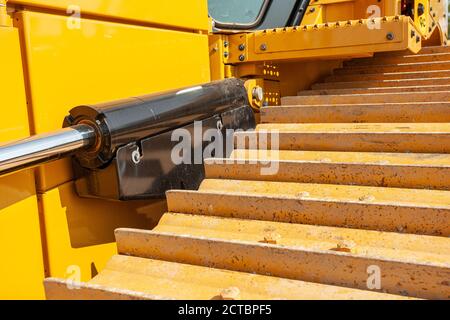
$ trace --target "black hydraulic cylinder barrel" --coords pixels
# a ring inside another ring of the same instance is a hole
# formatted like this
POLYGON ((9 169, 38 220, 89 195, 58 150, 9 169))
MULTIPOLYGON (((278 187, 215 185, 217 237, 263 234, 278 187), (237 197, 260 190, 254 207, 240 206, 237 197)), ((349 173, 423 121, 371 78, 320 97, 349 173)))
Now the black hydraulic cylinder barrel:
POLYGON ((196 120, 201 120, 218 113, 249 104, 246 90, 243 81, 235 78, 222 80, 178 90, 130 98, 102 104, 78 106, 71 110, 65 121, 65 126, 72 126, 78 124, 89 124, 97 131, 97 141, 94 147, 79 153, 75 156, 83 167, 93 169, 107 165, 114 155, 117 148, 132 142, 137 142, 141 139, 181 127, 196 120))

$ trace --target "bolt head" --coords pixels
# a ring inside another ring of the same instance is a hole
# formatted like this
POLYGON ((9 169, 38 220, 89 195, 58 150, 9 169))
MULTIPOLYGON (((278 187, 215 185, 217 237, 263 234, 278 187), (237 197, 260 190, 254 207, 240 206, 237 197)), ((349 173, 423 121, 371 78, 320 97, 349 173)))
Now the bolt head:
POLYGON ((267 45, 264 43, 260 45, 260 50, 264 51, 267 50, 267 45))
POLYGON ((239 58, 240 61, 244 61, 245 60, 245 56, 244 55, 240 55, 239 58))
POLYGON ((387 40, 391 40, 390 41, 394 39, 394 34, 392 32, 388 32, 386 36, 387 40))
POLYGON ((252 96, 257 102, 261 102, 263 100, 264 96, 264 92, 262 88, 263 87, 257 86, 253 88, 252 92, 252 96))
POLYGON ((240 52, 241 51, 245 50, 245 45, 244 44, 240 44, 238 48, 239 48, 240 52))

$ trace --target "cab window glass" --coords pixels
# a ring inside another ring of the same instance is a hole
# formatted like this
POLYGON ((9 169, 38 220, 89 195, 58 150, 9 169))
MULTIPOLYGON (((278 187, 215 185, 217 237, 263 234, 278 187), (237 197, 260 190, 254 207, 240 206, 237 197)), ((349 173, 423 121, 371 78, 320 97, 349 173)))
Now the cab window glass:
POLYGON ((265 0, 244 0, 246 1, 238 0, 208 0, 209 12, 210 16, 215 20, 223 23, 236 24, 250 24, 256 21, 258 17, 265 0))

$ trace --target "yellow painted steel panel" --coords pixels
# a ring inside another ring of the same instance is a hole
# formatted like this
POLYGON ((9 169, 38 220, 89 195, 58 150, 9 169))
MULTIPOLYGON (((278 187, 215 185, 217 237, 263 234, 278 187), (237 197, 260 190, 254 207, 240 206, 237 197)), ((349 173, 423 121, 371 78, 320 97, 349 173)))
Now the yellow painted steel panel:
POLYGON ((45 276, 38 211, 34 185, 34 176, 31 171, 25 171, 20 173, 1 178, 0 183, 0 250, 1 254, 0 263, 0 299, 44 299, 44 292, 42 282, 45 276))
POLYGON ((260 61, 283 61, 305 59, 333 59, 355 57, 377 52, 403 50, 408 49, 415 53, 421 49, 421 42, 413 35, 415 28, 408 17, 398 16, 378 18, 373 20, 360 20, 338 21, 333 23, 310 25, 299 27, 279 28, 268 30, 262 30, 252 33, 231 35, 229 38, 230 48, 229 58, 225 59, 225 63, 244 63, 260 61), (239 50, 239 44, 247 44, 244 51, 239 50))
POLYGON ((44 8, 61 10, 70 14, 78 7, 81 11, 81 15, 95 15, 112 18, 144 23, 150 23, 189 29, 208 30, 209 26, 207 8, 207 1, 189 0, 152 1, 140 0, 10 0, 9 3, 21 4, 26 5, 44 8))
POLYGON ((11 141, 9 140, 24 138, 29 135, 28 116, 27 114, 25 92, 22 67, 21 63, 20 54, 19 37, 17 29, 9 27, 0 27, 0 66, 1 74, 0 78, 1 98, 2 105, 1 108, 2 115, 0 118, 0 143, 11 141))
MULTIPOLYGON (((39 299, 45 297, 42 282, 45 276, 44 271, 38 210, 34 182, 34 176, 32 171, 26 171, 0 178, 0 299, 39 299)), ((19 36, 16 28, 0 27, 0 68, 1 72, 0 81, 1 94, 0 143, 15 139, 19 139, 29 135, 28 121, 22 67, 20 57, 19 36)))
POLYGON ((125 225, 143 228, 150 228, 152 223, 145 217, 145 213, 152 212, 152 202, 135 201, 131 203, 115 202, 79 198, 75 193, 73 183, 69 182, 40 196, 44 222, 48 256, 48 269, 50 276, 86 281, 97 274, 104 266, 106 262, 116 251, 116 246, 114 242, 114 230, 125 225))
MULTIPOLYGON (((43 13, 23 12, 17 15, 19 25, 22 29, 28 75, 30 102, 32 110, 35 133, 47 132, 61 127, 63 119, 71 108, 80 104, 91 104, 206 82, 210 80, 208 45, 208 39, 206 35, 158 29, 114 23, 82 19, 81 29, 69 29, 67 23, 67 18, 43 13)), ((59 162, 40 169, 39 189, 45 191, 70 180, 72 176, 69 163, 59 162)))

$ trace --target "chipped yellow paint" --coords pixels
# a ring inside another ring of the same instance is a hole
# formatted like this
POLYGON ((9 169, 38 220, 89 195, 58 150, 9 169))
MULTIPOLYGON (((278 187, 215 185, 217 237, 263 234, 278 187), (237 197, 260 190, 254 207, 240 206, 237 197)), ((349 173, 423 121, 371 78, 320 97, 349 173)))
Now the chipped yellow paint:
POLYGON ((88 283, 82 285, 89 290, 89 294, 81 295, 75 290, 67 290, 65 281, 46 280, 47 294, 48 298, 80 298, 103 299, 116 298, 118 294, 125 295, 134 299, 197 299, 214 300, 221 299, 221 293, 226 289, 234 287, 239 289, 239 299, 245 300, 252 299, 374 299, 405 299, 398 296, 387 294, 306 282, 254 274, 223 270, 207 267, 120 255, 116 255, 109 262, 103 272, 88 283))
POLYGON ((370 186, 437 189, 450 190, 449 180, 450 176, 449 155, 443 154, 403 154, 340 152, 304 151, 278 151, 236 150, 232 155, 234 161, 222 161, 206 160, 206 176, 212 178, 246 179, 255 180, 290 181, 296 182, 338 184, 353 184, 370 186), (261 175, 262 168, 273 168, 273 172, 266 175, 261 175))
POLYGON ((324 104, 343 104, 374 103, 397 102, 446 102, 450 101, 450 91, 442 90, 444 91, 436 91, 430 92, 424 91, 419 94, 403 93, 380 93, 358 94, 319 95, 311 96, 300 96, 282 97, 282 105, 309 104, 315 104, 319 105, 324 104))
POLYGON ((337 89, 306 90, 298 92, 298 95, 302 96, 321 95, 341 95, 353 94, 386 93, 394 93, 409 92, 412 94, 422 94, 423 92, 446 91, 450 91, 450 84, 445 84, 439 85, 438 83, 433 85, 411 86, 380 87, 382 88, 359 88, 337 89))
POLYGON ((174 191, 168 193, 168 199, 176 203, 181 202, 176 206, 172 204, 169 209, 176 212, 195 213, 206 215, 213 215, 245 219, 268 220, 295 223, 349 227, 364 229, 446 236, 450 235, 449 220, 449 205, 437 205, 409 202, 392 201, 387 201, 378 194, 384 190, 376 190, 358 187, 350 188, 328 185, 300 185, 292 187, 297 193, 281 192, 279 188, 287 188, 291 187, 288 183, 273 183, 251 182, 266 188, 274 188, 271 193, 254 191, 250 193, 245 191, 235 192, 222 190, 213 192, 209 191, 178 193, 174 191), (356 191, 352 197, 347 196, 350 191, 356 191))
POLYGON ((358 66, 347 66, 344 68, 335 70, 334 73, 338 75, 343 74, 350 74, 354 73, 363 74, 384 73, 401 72, 409 72, 442 70, 446 70, 450 69, 450 61, 441 61, 410 63, 399 63, 391 65, 380 65, 358 66))
POLYGON ((384 292, 394 294, 405 294, 416 297, 436 299, 448 298, 450 294, 450 288, 446 283, 450 275, 450 269, 447 263, 431 262, 419 262, 409 258, 405 261, 380 257, 376 256, 351 254, 330 250, 325 252, 319 249, 304 248, 300 246, 286 246, 266 244, 255 241, 221 238, 217 235, 213 238, 191 235, 143 230, 119 229, 116 233, 119 254, 121 254, 180 263, 209 266, 209 267, 242 272, 254 272, 259 274, 304 281, 362 289, 367 289, 368 266, 376 265, 383 271, 382 284, 384 292))
POLYGON ((349 82, 327 82, 314 84, 311 89, 336 89, 343 88, 341 89, 354 88, 369 88, 390 87, 405 86, 403 87, 412 86, 418 86, 423 85, 427 86, 435 84, 436 85, 445 85, 450 83, 450 77, 440 77, 435 78, 412 79, 384 80, 359 81, 349 82))
POLYGON ((379 152, 404 152, 427 153, 450 153, 450 123, 437 123, 433 124, 427 123, 371 123, 363 124, 346 123, 292 124, 259 124, 256 131, 248 132, 236 132, 235 137, 236 145, 240 148, 244 147, 254 149, 261 145, 282 150, 338 151, 379 152))
POLYGON ((261 111, 261 123, 343 123, 356 122, 367 123, 371 122, 380 123, 409 123, 422 122, 429 123, 450 122, 450 102, 438 102, 430 103, 425 102, 421 103, 381 103, 367 104, 311 105, 283 106, 275 108, 263 108, 261 111))
POLYGON ((430 71, 422 71, 400 72, 383 73, 379 72, 370 74, 359 74, 357 73, 351 74, 331 75, 325 79, 326 82, 345 81, 358 81, 381 80, 397 80, 420 79, 433 78, 446 77, 450 77, 450 70, 432 70, 430 71))

